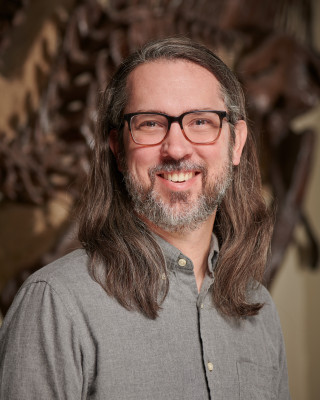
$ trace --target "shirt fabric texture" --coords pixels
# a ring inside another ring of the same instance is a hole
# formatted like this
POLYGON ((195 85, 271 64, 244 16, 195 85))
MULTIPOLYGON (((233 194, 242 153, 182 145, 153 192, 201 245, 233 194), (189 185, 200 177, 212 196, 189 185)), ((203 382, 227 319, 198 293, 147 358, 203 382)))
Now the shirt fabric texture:
POLYGON ((266 303, 258 315, 245 318, 240 321, 222 316, 213 305, 211 295, 215 264, 218 256, 217 239, 213 236, 208 263, 208 272, 198 293, 191 260, 160 237, 156 237, 166 259, 170 287, 158 319, 152 320, 137 312, 124 309, 116 300, 107 295, 100 285, 93 280, 88 271, 88 258, 84 250, 77 250, 36 272, 24 284, 18 293, 0 329, 0 399, 7 400, 67 399, 144 400, 209 400, 263 400, 290 400, 284 347, 280 324, 274 304, 266 289, 261 285, 249 295, 252 301, 266 303))

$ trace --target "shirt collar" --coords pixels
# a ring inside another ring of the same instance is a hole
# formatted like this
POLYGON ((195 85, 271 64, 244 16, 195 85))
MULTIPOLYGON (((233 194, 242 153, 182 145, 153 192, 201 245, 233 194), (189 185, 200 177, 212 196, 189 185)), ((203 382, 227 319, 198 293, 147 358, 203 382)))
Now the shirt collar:
MULTIPOLYGON (((177 260, 182 257, 188 260, 192 263, 190 259, 186 256, 178 249, 166 241, 166 240, 154 233, 152 234, 157 243, 161 248, 167 263, 167 269, 171 269, 175 268, 177 264, 177 260)), ((208 257, 208 268, 209 274, 212 274, 214 270, 218 257, 219 251, 219 247, 218 240, 215 234, 213 233, 211 238, 210 249, 208 257)))

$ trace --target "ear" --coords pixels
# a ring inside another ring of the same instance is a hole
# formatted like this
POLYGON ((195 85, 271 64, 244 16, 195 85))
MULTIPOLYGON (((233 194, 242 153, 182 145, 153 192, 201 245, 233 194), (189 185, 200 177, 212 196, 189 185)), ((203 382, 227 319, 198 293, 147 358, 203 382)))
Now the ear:
POLYGON ((117 130, 114 129, 110 131, 109 136, 109 145, 111 150, 115 157, 117 164, 118 169, 121 173, 121 167, 119 159, 119 145, 118 134, 117 130))
POLYGON ((235 128, 235 141, 233 149, 233 158, 232 156, 233 165, 238 165, 240 162, 242 151, 246 141, 247 137, 247 125, 245 121, 244 120, 240 120, 236 123, 235 128))

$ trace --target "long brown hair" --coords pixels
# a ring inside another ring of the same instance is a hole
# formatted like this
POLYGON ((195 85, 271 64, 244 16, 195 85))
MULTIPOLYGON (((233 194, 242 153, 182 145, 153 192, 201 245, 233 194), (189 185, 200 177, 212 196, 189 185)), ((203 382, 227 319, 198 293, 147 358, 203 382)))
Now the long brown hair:
MULTIPOLYGON (((244 95, 238 80, 226 65, 207 48, 188 39, 176 38, 168 38, 149 43, 133 54, 122 63, 110 82, 101 99, 91 168, 83 198, 80 213, 79 239, 90 258, 90 270, 94 279, 125 308, 139 310, 150 318, 156 318, 168 290, 168 279, 162 279, 166 271, 166 264, 161 250, 147 227, 132 211, 131 201, 124 184, 122 175, 118 170, 115 158, 109 147, 109 135, 111 130, 116 129, 119 135, 118 140, 122 144, 122 128, 123 112, 128 99, 127 86, 128 75, 139 65, 161 59, 172 60, 180 59, 189 61, 208 69, 219 81, 222 95, 230 118, 231 137, 234 138, 234 124, 241 119, 246 120, 244 95)), ((257 314, 262 304, 251 304, 247 296, 248 285, 254 282, 261 282, 269 246, 272 227, 272 220, 262 197, 260 174, 253 134, 249 132, 239 166, 234 167, 234 180, 217 211, 214 229, 220 244, 220 255, 215 271, 213 294, 213 300, 217 308, 225 315, 239 317, 257 314)))

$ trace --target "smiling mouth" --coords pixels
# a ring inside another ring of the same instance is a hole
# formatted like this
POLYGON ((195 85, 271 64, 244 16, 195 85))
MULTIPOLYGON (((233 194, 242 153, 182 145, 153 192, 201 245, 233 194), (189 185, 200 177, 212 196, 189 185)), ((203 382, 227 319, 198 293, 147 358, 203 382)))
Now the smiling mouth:
POLYGON ((162 177, 162 178, 172 182, 185 182, 191 179, 197 174, 199 173, 195 172, 175 172, 173 173, 164 173, 159 175, 162 177))

